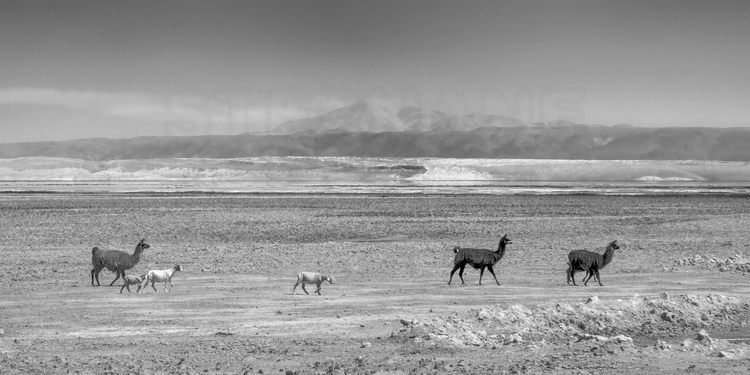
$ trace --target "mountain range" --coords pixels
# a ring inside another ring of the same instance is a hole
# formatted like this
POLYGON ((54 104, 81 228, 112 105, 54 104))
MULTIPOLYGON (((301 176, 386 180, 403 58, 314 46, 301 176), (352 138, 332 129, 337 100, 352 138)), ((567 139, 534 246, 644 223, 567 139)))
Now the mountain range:
POLYGON ((300 132, 306 132, 318 134, 328 132, 369 132, 373 133, 392 132, 459 131, 467 131, 485 127, 523 127, 531 124, 509 117, 498 115, 489 115, 471 114, 464 116, 450 115, 442 111, 428 110, 419 107, 413 104, 399 99, 381 98, 373 98, 366 100, 358 101, 353 104, 316 117, 289 121, 274 129, 270 134, 288 134, 300 132))
POLYGON ((471 114, 466 116, 450 115, 440 111, 426 110, 399 100, 376 99, 359 102, 316 117, 286 122, 267 134, 254 134, 195 136, 141 137, 125 139, 85 139, 57 142, 0 143, 0 158, 44 156, 97 160, 200 157, 209 158, 231 158, 261 156, 335 156, 494 158, 636 160, 713 160, 750 161, 750 128, 675 127, 665 128, 647 128, 624 125, 612 126, 587 125, 562 122, 534 124, 504 116, 471 114))

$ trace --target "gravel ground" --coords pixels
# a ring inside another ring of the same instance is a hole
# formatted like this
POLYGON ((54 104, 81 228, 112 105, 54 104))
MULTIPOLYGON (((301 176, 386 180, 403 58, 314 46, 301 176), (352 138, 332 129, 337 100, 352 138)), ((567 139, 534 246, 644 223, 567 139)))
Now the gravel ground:
POLYGON ((267 374, 436 373, 744 373, 750 371, 748 291, 750 200, 715 196, 456 196, 304 195, 0 194, 0 254, 0 373, 263 373, 267 374), (132 251, 142 237, 151 245, 130 274, 182 264, 184 271, 176 274, 172 292, 119 293, 121 282, 108 286, 115 274, 104 270, 100 276, 102 287, 91 287, 91 247, 132 251), (478 272, 467 268, 464 284, 447 285, 455 245, 495 249, 500 236, 507 233, 513 242, 495 268, 501 287, 490 281, 477 286, 478 272), (601 274, 604 286, 572 287, 565 284, 566 254, 575 248, 601 252, 615 238, 622 247, 601 274), (290 293, 298 271, 318 271, 334 275, 334 284, 323 284, 321 296, 290 293))

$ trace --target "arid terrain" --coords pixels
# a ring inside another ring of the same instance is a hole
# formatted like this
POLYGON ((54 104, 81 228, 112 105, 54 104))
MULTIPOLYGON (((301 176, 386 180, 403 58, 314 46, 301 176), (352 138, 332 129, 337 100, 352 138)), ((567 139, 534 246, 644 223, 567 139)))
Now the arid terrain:
POLYGON ((733 196, 667 196, 523 195, 519 196, 449 195, 398 195, 38 194, 0 194, 0 285, 0 374, 94 373, 98 374, 227 373, 279 374, 522 373, 590 374, 750 373, 750 200, 733 196), (149 286, 144 293, 120 293, 121 279, 110 288, 115 273, 102 271, 100 287, 91 287, 91 247, 132 251, 142 238, 151 246, 129 275, 181 265, 169 294, 157 283, 158 294, 149 286), (478 271, 467 267, 464 286, 457 277, 447 285, 456 245, 496 249, 499 238, 506 232, 513 242, 495 268, 500 286, 486 272, 481 286, 478 271), (566 285, 567 252, 576 248, 601 252, 615 238, 621 247, 601 274, 603 285, 573 286, 566 285), (317 271, 333 275, 334 285, 324 283, 321 296, 291 290, 299 271, 317 271))

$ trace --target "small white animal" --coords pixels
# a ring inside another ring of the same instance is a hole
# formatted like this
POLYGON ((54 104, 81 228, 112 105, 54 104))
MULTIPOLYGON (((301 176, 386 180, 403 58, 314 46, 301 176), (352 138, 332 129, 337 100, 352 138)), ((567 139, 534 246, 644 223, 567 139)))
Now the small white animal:
POLYGON ((163 270, 150 270, 147 272, 146 281, 144 285, 144 290, 146 286, 150 282, 152 287, 154 291, 158 293, 158 291, 155 287, 155 282, 165 282, 165 292, 170 292, 172 285, 173 287, 172 278, 175 271, 182 271, 182 267, 178 264, 173 267, 174 268, 163 270), (169 284, 169 289, 167 288, 167 284, 169 284))
POLYGON ((123 277, 124 283, 120 290, 121 295, 126 287, 130 294, 131 292, 129 285, 138 285, 137 293, 140 293, 142 287, 141 284, 146 278, 146 274, 138 276, 129 274, 123 277))
POLYGON ((318 273, 310 272, 302 272, 297 275, 297 280, 294 286, 293 291, 294 296, 296 288, 299 284, 302 284, 302 289, 305 293, 309 295, 309 294, 305 288, 305 284, 316 284, 317 288, 316 293, 320 296, 321 285, 323 281, 327 281, 331 284, 333 284, 332 277, 328 275, 318 273))

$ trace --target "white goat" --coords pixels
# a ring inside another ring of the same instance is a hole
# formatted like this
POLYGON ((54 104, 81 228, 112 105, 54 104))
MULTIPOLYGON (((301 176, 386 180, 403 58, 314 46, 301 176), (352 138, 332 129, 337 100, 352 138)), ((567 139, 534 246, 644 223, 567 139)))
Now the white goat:
POLYGON ((182 267, 178 264, 173 267, 174 268, 162 270, 150 270, 147 272, 146 281, 144 285, 144 290, 150 281, 151 285, 154 291, 158 293, 158 291, 155 287, 155 282, 165 282, 165 292, 170 292, 172 285, 173 287, 172 278, 175 271, 182 271, 182 267), (167 288, 167 284, 169 284, 169 289, 167 288))
POLYGON ((126 287, 130 294, 131 292, 129 285, 138 285, 137 293, 140 293, 142 287, 141 283, 146 279, 147 275, 145 274, 138 276, 129 274, 123 277, 124 283, 120 290, 121 295, 126 287))
POLYGON ((327 281, 331 284, 333 284, 332 278, 328 275, 318 273, 310 272, 302 272, 297 275, 297 280, 294 286, 293 291, 294 296, 296 288, 299 284, 302 284, 302 289, 305 293, 309 295, 309 294, 305 288, 305 284, 316 284, 317 288, 316 293, 320 296, 321 285, 323 281, 327 281))

